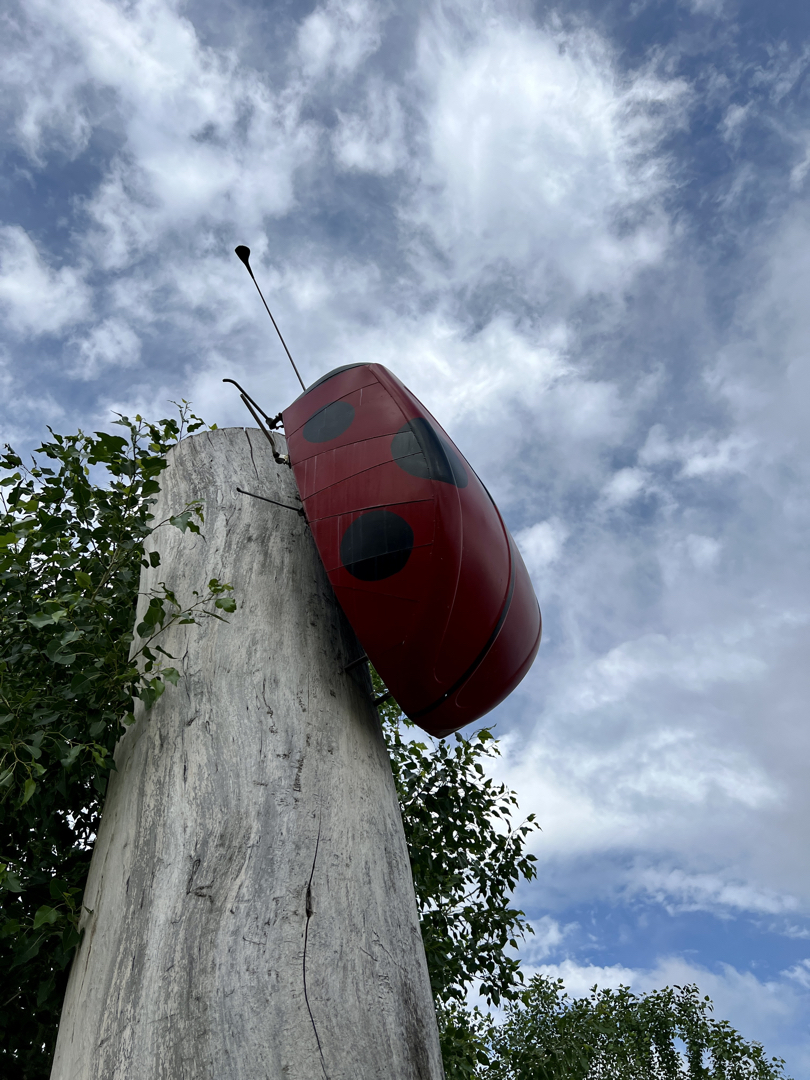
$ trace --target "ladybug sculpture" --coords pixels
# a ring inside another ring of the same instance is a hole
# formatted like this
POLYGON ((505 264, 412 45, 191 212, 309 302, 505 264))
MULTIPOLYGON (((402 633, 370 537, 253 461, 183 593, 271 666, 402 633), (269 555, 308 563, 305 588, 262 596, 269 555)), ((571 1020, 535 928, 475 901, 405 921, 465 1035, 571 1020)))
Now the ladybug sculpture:
MULTIPOLYGON (((315 543, 337 597, 367 655, 405 714, 434 736, 446 736, 490 711, 516 687, 532 665, 541 638, 540 610, 524 562, 488 491, 434 418, 392 373, 380 364, 358 363, 337 368, 314 383, 282 412, 291 465, 315 543)), ((236 251, 250 271, 247 248, 236 251)))

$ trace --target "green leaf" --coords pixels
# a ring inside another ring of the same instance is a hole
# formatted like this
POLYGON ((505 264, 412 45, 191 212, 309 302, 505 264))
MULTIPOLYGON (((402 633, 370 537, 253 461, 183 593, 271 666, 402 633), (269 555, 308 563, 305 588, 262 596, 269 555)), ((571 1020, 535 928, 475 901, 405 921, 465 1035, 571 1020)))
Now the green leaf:
POLYGON ((112 461, 126 453, 127 449, 127 441, 125 438, 105 432, 94 432, 97 437, 97 441, 94 447, 94 461, 98 462, 105 461, 112 461))
POLYGON ((56 652, 50 657, 54 662, 65 666, 69 666, 75 662, 76 658, 76 654, 67 652, 56 652))
POLYGON ((92 579, 89 574, 79 570, 75 570, 74 575, 77 583, 81 588, 88 589, 93 589, 93 584, 92 579))
POLYGON ((24 965, 37 956, 43 942, 43 935, 33 941, 22 953, 16 956, 10 967, 12 969, 24 965))
POLYGON ((69 693, 75 697, 87 692, 92 683, 98 680, 101 675, 97 672, 78 672, 72 676, 69 693))
POLYGON ((4 886, 8 891, 16 893, 22 893, 22 887, 18 875, 10 871, 7 871, 3 882, 4 886))
POLYGON ((184 532, 188 530, 195 533, 199 533, 199 526, 192 519, 194 515, 194 510, 188 509, 177 515, 170 516, 169 521, 170 524, 184 532))
POLYGON ((230 613, 236 611, 236 601, 231 597, 222 597, 215 600, 215 607, 230 613))
POLYGON ((76 657, 75 653, 68 651, 62 651, 62 646, 60 640, 56 638, 52 638, 45 650, 46 655, 52 662, 65 665, 70 665, 75 661, 76 657))
POLYGON ((46 923, 52 925, 59 919, 59 911, 46 905, 42 905, 37 911, 34 917, 33 928, 35 930, 46 923))
POLYGON ((37 785, 33 778, 29 777, 25 780, 24 791, 21 805, 25 805, 29 801, 36 791, 37 785))
POLYGON ((40 982, 36 998, 37 1008, 41 1008, 53 992, 55 988, 55 979, 53 975, 48 979, 40 982))
POLYGON ((75 763, 83 748, 83 746, 80 742, 72 746, 67 754, 60 760, 60 764, 66 769, 71 767, 75 763))
POLYGON ((159 676, 147 681, 145 685, 140 688, 139 695, 147 711, 152 708, 156 701, 165 692, 165 684, 159 676))
POLYGON ((161 600, 157 598, 152 598, 143 616, 143 624, 152 629, 157 625, 162 625, 166 617, 166 613, 161 600))
POLYGON ((59 620, 51 613, 43 613, 45 612, 29 616, 26 621, 30 624, 39 629, 49 625, 52 625, 59 620))
POLYGON ((12 713, 7 713, 0 715, 0 727, 13 720, 15 715, 12 713))

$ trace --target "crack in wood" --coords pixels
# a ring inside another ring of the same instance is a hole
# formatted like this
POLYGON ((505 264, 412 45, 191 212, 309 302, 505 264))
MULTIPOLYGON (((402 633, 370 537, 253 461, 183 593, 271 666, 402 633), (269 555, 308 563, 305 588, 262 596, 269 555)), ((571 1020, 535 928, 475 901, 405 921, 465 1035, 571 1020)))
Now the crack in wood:
MULTIPOLYGON (((255 462, 252 443, 248 429, 245 429, 245 434, 247 438, 251 461, 253 465, 256 476, 257 479, 261 479, 258 469, 255 462)), ((275 451, 274 456, 275 458, 275 451)))
POLYGON ((318 1048, 324 1079, 328 1080, 323 1052, 317 1028, 309 1001, 307 988, 306 973, 307 950, 309 923, 314 911, 312 907, 312 885, 318 853, 321 833, 321 815, 319 810, 318 831, 311 870, 306 892, 306 920, 304 934, 303 965, 303 981, 304 997, 318 1048))
POLYGON ((201 864, 201 860, 197 858, 192 861, 192 865, 186 888, 186 895, 191 894, 194 877, 201 864))

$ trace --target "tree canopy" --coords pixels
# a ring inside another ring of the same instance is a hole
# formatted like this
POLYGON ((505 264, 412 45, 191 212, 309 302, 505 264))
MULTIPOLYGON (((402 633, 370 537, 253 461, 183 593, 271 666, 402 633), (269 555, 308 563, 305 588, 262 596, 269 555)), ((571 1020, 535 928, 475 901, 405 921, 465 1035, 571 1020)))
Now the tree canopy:
POLYGON ((490 1063, 481 1075, 488 1080, 764 1080, 784 1076, 782 1059, 767 1058, 760 1044, 747 1042, 726 1022, 713 1018, 711 1001, 693 985, 669 987, 636 996, 627 986, 607 990, 593 987, 588 997, 569 998, 560 979, 554 980, 535 975, 518 1002, 508 1005, 505 1023, 489 1028, 490 1063))
MULTIPOLYGON (((177 420, 117 419, 123 434, 59 435, 52 432, 27 466, 9 446, 0 457, 0 962, 5 977, 0 1003, 0 1075, 40 1080, 48 1077, 69 964, 79 942, 81 900, 116 742, 132 716, 135 697, 148 707, 180 677, 160 644, 161 631, 172 622, 224 617, 237 603, 228 585, 211 579, 190 597, 177 597, 165 583, 150 597, 143 620, 133 626, 146 537, 165 526, 198 532, 204 509, 196 503, 163 523, 154 521, 149 510, 171 447, 204 424, 182 403, 177 420)), ((536 876, 535 857, 525 850, 536 821, 515 821, 517 795, 488 776, 488 764, 500 751, 490 728, 440 741, 424 738, 392 702, 379 707, 403 818, 430 977, 437 1009, 447 1080, 716 1080, 766 1080, 784 1076, 782 1064, 711 1016, 711 1005, 694 987, 670 988, 637 997, 628 990, 593 990, 589 997, 569 999, 561 983, 535 976, 525 987, 515 949, 530 927, 511 899, 517 885, 536 876), (466 1003, 471 992, 490 1005, 506 1005, 502 1024, 466 1003)), ((147 558, 157 567, 160 556, 155 550, 147 558)))

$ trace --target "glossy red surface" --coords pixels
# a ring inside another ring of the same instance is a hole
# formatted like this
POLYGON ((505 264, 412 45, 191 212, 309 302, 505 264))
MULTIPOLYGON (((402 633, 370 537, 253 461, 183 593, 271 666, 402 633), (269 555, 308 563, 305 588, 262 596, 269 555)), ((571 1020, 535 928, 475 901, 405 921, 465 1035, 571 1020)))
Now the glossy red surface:
POLYGON ((541 615, 525 565, 488 492, 441 427, 415 397, 383 365, 363 364, 336 370, 312 386, 283 412, 291 463, 318 550, 340 602, 368 656, 405 713, 430 733, 442 737, 483 716, 510 693, 529 670, 540 642, 541 615))

